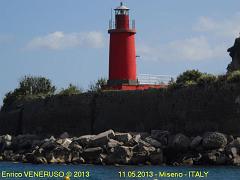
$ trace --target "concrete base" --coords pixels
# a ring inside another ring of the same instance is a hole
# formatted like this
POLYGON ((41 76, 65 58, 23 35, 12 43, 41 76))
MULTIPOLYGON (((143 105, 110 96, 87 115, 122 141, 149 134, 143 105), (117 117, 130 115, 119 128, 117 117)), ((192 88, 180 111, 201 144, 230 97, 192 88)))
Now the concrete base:
POLYGON ((134 85, 135 86, 139 84, 137 80, 108 80, 107 85, 110 86, 126 85, 134 85))
POLYGON ((103 90, 121 90, 125 91, 138 90, 156 89, 168 88, 166 87, 168 86, 164 84, 154 85, 147 84, 141 85, 137 84, 139 85, 133 85, 124 84, 120 85, 116 85, 110 86, 108 85, 103 87, 103 90))

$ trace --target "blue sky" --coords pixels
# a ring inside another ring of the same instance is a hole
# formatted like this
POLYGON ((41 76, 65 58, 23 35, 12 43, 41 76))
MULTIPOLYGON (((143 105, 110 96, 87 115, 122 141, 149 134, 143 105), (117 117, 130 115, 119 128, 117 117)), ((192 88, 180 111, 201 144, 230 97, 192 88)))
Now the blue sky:
MULTIPOLYGON (((5 93, 13 89, 17 86, 19 79, 25 75, 40 75, 50 78, 59 89, 65 87, 70 83, 76 84, 80 87, 87 89, 89 84, 100 77, 107 77, 108 73, 108 36, 107 32, 111 9, 119 5, 120 0, 50 0, 16 0, 8 1, 0 0, 0 99, 3 99, 5 93)), ((203 0, 199 1, 187 0, 140 0, 125 0, 124 2, 131 10, 131 17, 136 20, 137 36, 136 34, 137 49, 137 53, 142 57, 137 60, 138 70, 138 74, 146 74, 168 75, 175 76, 187 69, 198 69, 201 71, 216 74, 224 73, 230 58, 226 51, 228 47, 232 46, 235 38, 239 36, 240 28, 240 0, 203 0)))

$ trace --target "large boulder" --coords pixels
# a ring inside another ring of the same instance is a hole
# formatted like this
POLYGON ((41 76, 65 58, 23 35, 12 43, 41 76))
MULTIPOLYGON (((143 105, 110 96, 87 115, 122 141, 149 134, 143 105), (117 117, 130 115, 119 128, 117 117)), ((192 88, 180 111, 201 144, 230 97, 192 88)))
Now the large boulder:
POLYGON ((72 157, 71 162, 75 164, 81 164, 85 163, 85 160, 81 157, 80 152, 74 151, 72 153, 72 157))
POLYGON ((65 148, 68 148, 69 146, 72 142, 72 140, 68 138, 64 138, 66 139, 59 139, 55 142, 57 143, 65 148))
POLYGON ((67 147, 73 152, 78 152, 82 153, 83 151, 83 147, 80 145, 75 141, 74 141, 67 147))
POLYGON ((108 149, 115 148, 115 147, 123 145, 123 143, 112 139, 111 138, 107 144, 107 147, 108 149))
POLYGON ((89 144, 90 140, 96 136, 94 135, 86 135, 76 138, 74 138, 73 141, 75 141, 81 145, 81 146, 85 146, 89 144))
POLYGON ((110 154, 107 158, 106 160, 108 164, 129 164, 130 161, 133 155, 133 152, 131 147, 122 146, 118 146, 114 148, 113 147, 110 154))
POLYGON ((171 138, 169 145, 169 147, 176 151, 178 151, 182 152, 187 151, 190 146, 191 141, 189 140, 191 139, 186 136, 182 134, 177 134, 171 138))
POLYGON ((7 135, 0 136, 0 152, 2 152, 6 149, 9 149, 11 147, 12 143, 12 138, 13 140, 12 136, 7 134, 7 135))
POLYGON ((100 147, 96 147, 92 148, 89 148, 84 150, 82 154, 82 157, 88 162, 94 162, 99 158, 101 153, 103 153, 103 149, 100 147))
POLYGON ((50 151, 46 152, 45 151, 47 161, 50 163, 70 163, 71 161, 71 154, 69 150, 70 149, 67 149, 61 146, 59 146, 57 147, 53 150, 49 152, 50 151))
POLYGON ((151 164, 155 165, 159 165, 163 164, 163 153, 161 149, 159 148, 154 151, 150 153, 149 157, 151 164))
POLYGON ((196 136, 198 137, 193 138, 193 140, 192 140, 190 145, 191 149, 195 150, 199 150, 197 149, 201 148, 203 138, 200 136, 196 136))
POLYGON ((27 150, 32 148, 34 143, 40 139, 41 138, 35 135, 32 135, 28 134, 26 135, 19 135, 13 139, 12 144, 13 149, 17 151, 20 150, 27 150))
POLYGON ((237 138, 235 139, 230 143, 226 146, 225 150, 228 155, 232 160, 232 164, 234 165, 238 165, 239 167, 240 163, 240 138, 237 138))
POLYGON ((102 147, 106 145, 107 145, 107 144, 109 141, 109 139, 113 139, 115 135, 114 131, 112 130, 108 130, 108 131, 101 133, 91 138, 88 145, 86 146, 91 147, 102 147))
POLYGON ((140 141, 142 137, 141 138, 141 134, 135 134, 131 136, 134 138, 130 139, 131 140, 126 143, 123 144, 126 146, 131 146, 132 147, 139 144, 139 140, 140 141))
POLYGON ((46 158, 41 156, 42 157, 36 157, 34 158, 34 162, 32 163, 37 164, 47 164, 47 159, 46 158))
POLYGON ((203 141, 202 144, 205 149, 210 150, 216 149, 223 148, 227 145, 227 139, 225 135, 221 133, 217 132, 208 132, 210 133, 205 133, 203 137, 203 141))
POLYGON ((14 154, 12 150, 5 150, 2 154, 3 160, 6 161, 13 161, 13 158, 14 154))
POLYGON ((158 141, 150 137, 148 137, 144 139, 144 141, 157 148, 163 147, 162 146, 162 144, 158 141))
POLYGON ((151 133, 151 137, 157 140, 163 145, 168 145, 169 137, 170 137, 170 133, 169 131, 157 130, 152 130, 151 133))
POLYGON ((201 160, 205 166, 206 164, 215 165, 226 165, 229 161, 229 157, 227 157, 225 153, 221 150, 220 151, 218 150, 210 150, 203 154, 203 156, 201 160))
POLYGON ((114 139, 120 142, 126 143, 130 141, 132 139, 132 135, 129 133, 115 133, 115 135, 114 139))
POLYGON ((41 146, 39 147, 42 148, 44 151, 49 152, 55 149, 60 146, 57 142, 53 141, 54 140, 45 139, 41 146))

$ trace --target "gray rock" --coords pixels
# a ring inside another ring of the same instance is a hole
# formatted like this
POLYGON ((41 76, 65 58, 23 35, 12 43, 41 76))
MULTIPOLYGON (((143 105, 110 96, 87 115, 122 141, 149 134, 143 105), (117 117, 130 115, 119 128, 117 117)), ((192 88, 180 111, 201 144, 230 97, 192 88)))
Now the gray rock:
POLYGON ((94 136, 95 138, 95 135, 86 135, 82 136, 78 138, 72 139, 77 142, 82 146, 86 146, 90 141, 94 136))
POLYGON ((238 153, 238 149, 236 147, 232 147, 231 150, 233 157, 233 165, 235 165, 240 166, 240 154, 238 153))
POLYGON ((133 155, 133 153, 132 148, 124 146, 118 146, 114 148, 112 148, 112 153, 108 156, 106 161, 107 161, 108 164, 129 164, 130 161, 133 155))
POLYGON ((159 147, 158 149, 150 153, 149 157, 151 164, 155 165, 159 165, 163 164, 163 153, 159 147))
POLYGON ((102 147, 106 145, 107 145, 107 144, 109 141, 109 139, 113 139, 115 134, 114 135, 114 131, 112 130, 108 130, 108 131, 101 133, 97 135, 90 139, 89 144, 86 146, 91 147, 102 147))
POLYGON ((139 142, 141 138, 141 135, 139 134, 138 134, 134 136, 133 139, 136 143, 140 143, 139 142))
POLYGON ((227 139, 225 135, 221 133, 215 132, 211 132, 209 133, 205 133, 205 135, 203 137, 203 141, 202 143, 204 148, 209 150, 214 149, 224 148, 227 144, 227 139))
POLYGON ((26 134, 28 135, 19 135, 13 139, 12 144, 13 148, 16 150, 18 150, 31 149, 33 145, 33 142, 40 139, 38 136, 34 135, 26 134))
POLYGON ((170 133, 169 131, 157 130, 152 130, 151 133, 151 137, 157 140, 163 145, 168 145, 168 144, 170 133))
POLYGON ((182 161, 182 165, 186 166, 190 166, 194 164, 194 161, 192 157, 187 157, 189 158, 184 157, 182 161))
POLYGON ((56 142, 65 148, 68 148, 69 146, 72 142, 72 140, 68 138, 64 139, 58 139, 56 142))
POLYGON ((145 146, 143 146, 139 148, 139 151, 142 152, 146 152, 149 157, 154 151, 155 153, 156 149, 156 148, 152 146, 147 146, 149 147, 145 146))
POLYGON ((149 160, 148 153, 145 151, 141 151, 143 152, 133 152, 133 155, 131 159, 130 163, 135 165, 144 164, 149 160))
POLYGON ((115 135, 114 139, 120 142, 126 143, 130 141, 132 139, 132 135, 128 133, 115 133, 115 135))
POLYGON ((100 147, 96 147, 94 148, 89 148, 84 150, 82 154, 82 156, 85 160, 90 161, 94 161, 98 159, 101 153, 103 153, 103 149, 100 147))
POLYGON ((162 146, 162 144, 158 141, 150 137, 148 137, 144 139, 144 141, 157 148, 163 147, 162 146))
POLYGON ((195 137, 193 140, 192 140, 190 145, 191 149, 195 150, 202 145, 202 140, 204 139, 200 136, 195 137))
POLYGON ((35 159, 35 157, 33 153, 26 153, 25 155, 26 161, 30 163, 34 163, 35 159))
POLYGON ((134 137, 131 139, 129 139, 131 140, 123 145, 128 146, 134 147, 132 146, 138 145, 138 144, 141 139, 141 135, 140 134, 136 134, 132 136, 134 137))
POLYGON ((138 143, 139 147, 143 147, 143 146, 147 147, 151 147, 151 144, 141 139, 140 139, 138 143))
POLYGON ((3 136, 3 138, 6 142, 7 141, 11 142, 12 140, 12 136, 7 134, 8 135, 3 136))
POLYGON ((170 147, 176 151, 184 151, 188 150, 188 149, 190 146, 190 138, 189 138, 186 136, 182 134, 176 134, 171 140, 169 146, 170 147))
POLYGON ((12 150, 5 150, 2 155, 4 161, 12 161, 13 159, 12 158, 14 154, 12 150))
POLYGON ((208 157, 207 161, 211 164, 216 165, 226 165, 226 164, 228 160, 227 156, 223 153, 219 151, 215 150, 213 150, 207 153, 207 159, 208 157))
POLYGON ((83 151, 83 147, 79 145, 76 141, 73 141, 69 146, 68 148, 72 151, 74 151, 82 153, 83 151))
POLYGON ((226 154, 232 159, 232 164, 235 165, 240 166, 240 138, 238 138, 234 140, 229 144, 225 147, 226 154))
POLYGON ((107 148, 115 148, 115 147, 123 145, 123 143, 121 142, 115 141, 117 140, 110 139, 107 145, 107 148))
POLYGON ((47 141, 45 140, 41 146, 39 146, 43 149, 45 150, 43 151, 48 151, 49 152, 55 149, 59 146, 61 146, 59 144, 54 141, 51 140, 47 141))
POLYGON ((72 157, 71 162, 75 164, 84 164, 85 162, 85 160, 81 157, 79 152, 72 152, 72 157))
POLYGON ((69 150, 61 146, 56 147, 53 151, 52 151, 48 153, 50 155, 46 156, 49 158, 45 158, 49 161, 47 162, 54 163, 69 163, 71 160, 70 154, 71 156, 71 154, 69 150))
POLYGON ((12 136, 7 134, 8 135, 0 136, 0 152, 2 152, 6 149, 9 149, 11 147, 12 143, 12 138, 13 140, 12 136))
POLYGON ((32 163, 37 164, 47 164, 48 163, 46 158, 44 157, 35 157, 34 162, 32 163))

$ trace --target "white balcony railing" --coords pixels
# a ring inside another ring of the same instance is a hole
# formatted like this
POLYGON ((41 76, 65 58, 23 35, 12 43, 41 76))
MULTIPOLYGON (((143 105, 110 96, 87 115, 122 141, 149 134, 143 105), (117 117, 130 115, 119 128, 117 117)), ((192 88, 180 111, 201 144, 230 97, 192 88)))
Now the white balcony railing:
POLYGON ((163 84, 167 84, 165 85, 169 84, 169 80, 170 81, 172 77, 167 75, 157 75, 143 74, 139 74, 141 75, 137 75, 139 76, 137 77, 140 84, 149 84, 154 85, 163 84))

